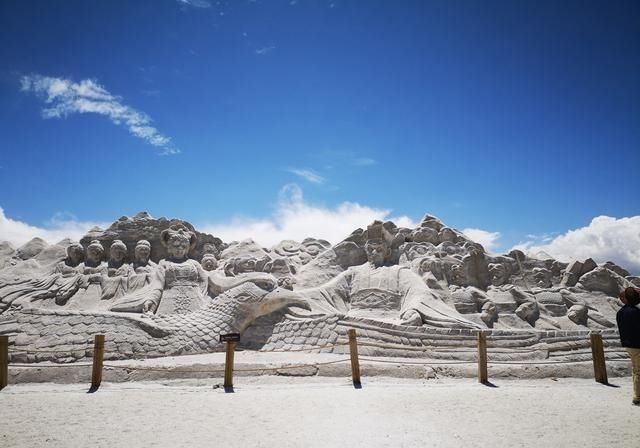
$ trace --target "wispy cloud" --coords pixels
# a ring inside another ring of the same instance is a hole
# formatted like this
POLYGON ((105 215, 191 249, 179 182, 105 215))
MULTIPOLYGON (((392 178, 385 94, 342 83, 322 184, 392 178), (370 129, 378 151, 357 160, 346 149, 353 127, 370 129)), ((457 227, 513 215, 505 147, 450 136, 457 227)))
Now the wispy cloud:
POLYGON ((71 214, 65 213, 57 213, 41 227, 28 224, 22 221, 10 218, 6 216, 4 210, 0 206, 0 241, 8 241, 15 247, 22 245, 35 237, 39 237, 50 243, 56 243, 65 238, 70 238, 77 241, 92 228, 96 226, 103 228, 108 227, 109 223, 86 221, 81 221, 71 214))
POLYGON ((640 216, 617 218, 606 216, 597 216, 586 226, 571 230, 550 240, 548 235, 541 235, 541 239, 530 240, 520 243, 513 247, 533 254, 543 252, 563 261, 582 260, 591 257, 598 263, 612 261, 626 269, 638 274, 640 273, 640 216))
POLYGON ((259 55, 265 55, 271 52, 276 49, 276 46, 267 46, 255 50, 255 53, 259 55))
POLYGON ((206 0, 176 0, 178 3, 184 6, 188 6, 198 8, 211 8, 212 5, 210 1, 206 0))
POLYGON ((181 151, 173 146, 170 138, 160 133, 155 127, 151 126, 152 120, 148 115, 122 103, 122 98, 113 95, 93 79, 87 79, 76 82, 64 78, 48 77, 35 74, 21 77, 21 90, 25 92, 31 92, 43 98, 48 106, 41 111, 44 118, 63 118, 76 113, 92 113, 105 116, 115 124, 125 126, 131 134, 144 140, 151 145, 161 149, 161 155, 177 154, 181 151))
POLYGON ((287 170, 287 171, 300 177, 312 183, 321 184, 325 182, 325 178, 317 173, 309 169, 301 169, 291 168, 287 170))
POLYGON ((302 190, 297 184, 288 184, 281 189, 277 206, 271 216, 263 219, 247 218, 237 218, 224 222, 207 224, 198 226, 200 230, 217 236, 228 242, 251 238, 263 246, 268 247, 286 239, 301 241, 305 238, 310 237, 325 239, 334 244, 341 241, 357 228, 363 228, 375 220, 391 220, 401 227, 414 227, 418 224, 406 216, 393 217, 390 210, 372 207, 351 202, 343 202, 334 207, 327 207, 310 203, 304 199, 302 190))
POLYGON ((479 243, 484 247, 486 251, 490 252, 494 252, 498 244, 498 240, 501 236, 500 232, 492 232, 480 229, 474 228, 466 228, 462 230, 463 234, 473 241, 479 243))

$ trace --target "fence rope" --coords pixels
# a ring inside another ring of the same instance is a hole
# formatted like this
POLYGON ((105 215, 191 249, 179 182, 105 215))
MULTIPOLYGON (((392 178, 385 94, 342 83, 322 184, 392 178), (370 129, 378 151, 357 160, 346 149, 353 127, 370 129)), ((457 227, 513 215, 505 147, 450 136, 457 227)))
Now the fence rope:
POLYGON ((84 348, 78 348, 66 350, 51 350, 29 349, 21 349, 9 348, 8 351, 15 353, 69 353, 79 351, 92 351, 94 346, 88 346, 84 348))
POLYGON ((327 348, 331 348, 341 346, 348 346, 349 344, 347 341, 342 343, 331 343, 319 346, 314 346, 306 348, 281 350, 283 349, 266 350, 262 350, 259 352, 268 353, 283 353, 300 352, 316 350, 319 350, 327 348))

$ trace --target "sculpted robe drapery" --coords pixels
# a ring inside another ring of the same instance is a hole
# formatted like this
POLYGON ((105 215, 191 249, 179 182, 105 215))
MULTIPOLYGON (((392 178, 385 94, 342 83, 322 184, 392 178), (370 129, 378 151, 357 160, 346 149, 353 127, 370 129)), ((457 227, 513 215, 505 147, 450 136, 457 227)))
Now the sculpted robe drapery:
POLYGON ((141 312, 145 302, 152 302, 157 314, 184 314, 202 308, 210 299, 208 295, 209 281, 208 274, 197 261, 189 259, 181 262, 175 262, 167 260, 161 260, 152 274, 151 283, 144 287, 121 298, 109 309, 113 311, 128 312, 141 312))
POLYGON ((260 285, 265 283, 275 287, 276 279, 270 274, 255 272, 238 275, 234 277, 225 277, 218 273, 205 271, 197 261, 190 259, 180 262, 175 262, 167 260, 161 260, 152 274, 151 283, 118 299, 109 310, 119 312, 142 312, 145 303, 150 302, 154 305, 150 309, 156 309, 156 314, 183 314, 195 311, 204 307, 216 296, 228 290, 248 282, 260 285))
POLYGON ((404 266, 375 267, 368 263, 363 265, 350 268, 322 286, 294 292, 307 300, 311 307, 311 315, 342 314, 357 317, 364 317, 378 320, 393 321, 401 320, 407 311, 414 310, 420 314, 424 324, 439 327, 459 327, 476 328, 477 325, 463 318, 431 292, 420 277, 404 266))

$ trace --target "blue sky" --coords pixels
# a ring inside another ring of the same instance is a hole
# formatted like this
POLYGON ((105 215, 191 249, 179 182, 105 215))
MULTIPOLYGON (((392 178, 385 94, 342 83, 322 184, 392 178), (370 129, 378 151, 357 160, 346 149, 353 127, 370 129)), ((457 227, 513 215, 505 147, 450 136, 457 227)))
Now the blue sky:
MULTIPOLYGON (((47 230, 62 222, 102 223, 146 209, 154 216, 179 217, 215 230, 264 222, 283 231, 288 212, 326 212, 335 218, 357 206, 417 222, 425 212, 434 214, 453 227, 481 229, 494 235, 493 249, 506 250, 517 243, 541 244, 572 229, 587 228, 595 217, 630 218, 630 234, 639 229, 638 170, 640 152, 640 3, 633 1, 239 1, 176 0, 95 2, 4 0, 0 5, 0 202, 4 219, 47 230)), ((303 220, 312 236, 326 229, 303 220)))

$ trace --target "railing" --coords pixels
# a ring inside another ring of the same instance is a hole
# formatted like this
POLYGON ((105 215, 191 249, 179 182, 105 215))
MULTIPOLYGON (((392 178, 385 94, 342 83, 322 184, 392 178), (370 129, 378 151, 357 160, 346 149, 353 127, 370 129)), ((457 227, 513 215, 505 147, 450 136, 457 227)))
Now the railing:
MULTIPOLYGON (((101 386, 103 368, 118 369, 129 371, 159 371, 173 373, 224 373, 224 387, 226 391, 233 391, 233 372, 262 372, 311 367, 317 368, 327 365, 350 362, 352 382, 356 388, 361 388, 360 360, 370 363, 392 363, 396 365, 422 365, 427 366, 438 365, 477 364, 478 383, 489 383, 488 364, 503 365, 547 365, 576 363, 571 360, 545 361, 491 361, 487 353, 487 331, 477 331, 477 359, 473 361, 456 360, 402 361, 358 356, 358 345, 398 350, 398 346, 368 342, 357 342, 356 329, 348 329, 349 342, 306 347, 301 349, 281 350, 275 352, 296 352, 313 351, 349 345, 349 358, 306 364, 299 364, 288 366, 248 368, 234 368, 235 342, 225 341, 225 369, 183 369, 124 365, 104 363, 105 335, 95 335, 92 353, 92 363, 80 363, 49 365, 45 367, 67 368, 72 367, 91 367, 91 391, 95 391, 101 386)), ((69 353, 69 350, 57 350, 17 349, 9 348, 9 336, 0 336, 0 391, 8 385, 9 375, 8 370, 10 365, 16 368, 39 368, 43 366, 21 363, 9 363, 9 352, 30 353, 69 353)), ((602 336, 598 331, 589 334, 595 381, 604 384, 608 383, 602 336)), ((88 346, 70 351, 89 351, 88 346)))

